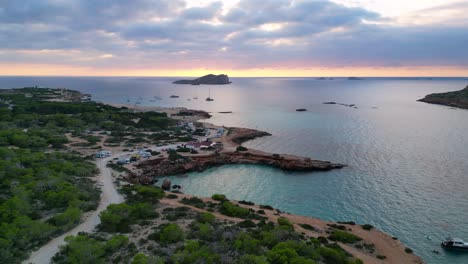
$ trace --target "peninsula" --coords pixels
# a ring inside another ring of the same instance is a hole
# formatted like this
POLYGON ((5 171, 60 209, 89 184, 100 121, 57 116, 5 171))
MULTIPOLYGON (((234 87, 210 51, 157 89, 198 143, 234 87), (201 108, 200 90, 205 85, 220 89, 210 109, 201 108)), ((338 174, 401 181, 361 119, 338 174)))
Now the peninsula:
POLYGON ((463 89, 459 91, 448 92, 444 93, 436 93, 430 94, 419 100, 418 101, 434 104, 446 105, 447 106, 455 107, 459 108, 468 109, 468 86, 463 89))
POLYGON ((208 74, 199 78, 191 80, 178 80, 173 82, 173 84, 185 84, 198 85, 202 84, 213 85, 221 85, 230 84, 231 82, 228 76, 224 74, 216 75, 212 74, 208 74))

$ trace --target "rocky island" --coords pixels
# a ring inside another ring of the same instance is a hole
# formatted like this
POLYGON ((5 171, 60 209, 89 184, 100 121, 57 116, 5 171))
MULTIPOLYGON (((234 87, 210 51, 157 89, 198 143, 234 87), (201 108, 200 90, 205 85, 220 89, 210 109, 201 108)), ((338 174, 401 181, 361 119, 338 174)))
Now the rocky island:
POLYGON ((221 85, 230 84, 231 82, 228 76, 224 74, 216 75, 212 74, 208 74, 199 78, 191 80, 178 80, 173 82, 173 84, 185 84, 198 85, 202 84, 213 85, 221 85))
POLYGON ((447 106, 455 107, 459 108, 468 109, 468 86, 463 89, 459 91, 448 92, 444 93, 436 93, 430 94, 419 100, 418 101, 434 104, 446 105, 447 106))

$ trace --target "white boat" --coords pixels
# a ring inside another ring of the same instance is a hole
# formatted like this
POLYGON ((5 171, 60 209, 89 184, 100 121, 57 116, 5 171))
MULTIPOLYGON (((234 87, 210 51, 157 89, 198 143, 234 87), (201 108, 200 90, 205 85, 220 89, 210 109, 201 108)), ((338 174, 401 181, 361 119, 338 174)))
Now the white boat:
POLYGON ((211 89, 209 89, 209 95, 206 99, 206 101, 214 101, 213 97, 212 99, 211 96, 211 89))
POLYGON ((449 237, 442 241, 441 245, 443 248, 450 249, 454 249, 467 250, 468 252, 468 243, 465 242, 459 238, 455 238, 449 237))

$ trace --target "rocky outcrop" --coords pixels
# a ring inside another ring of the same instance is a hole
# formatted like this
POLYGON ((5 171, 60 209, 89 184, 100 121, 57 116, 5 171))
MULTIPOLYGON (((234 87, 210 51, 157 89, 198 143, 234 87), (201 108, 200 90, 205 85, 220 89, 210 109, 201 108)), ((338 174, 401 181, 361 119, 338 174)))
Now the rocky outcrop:
POLYGON ((171 181, 167 179, 165 179, 162 184, 161 187, 163 190, 167 190, 166 191, 171 189, 171 181))
POLYGON ((185 109, 181 109, 178 113, 171 115, 174 116, 197 116, 203 119, 207 119, 211 117, 211 116, 208 112, 200 110, 185 109))
POLYGON ((240 144, 249 140, 256 139, 254 138, 266 136, 271 136, 271 134, 267 132, 255 130, 253 129, 244 128, 230 127, 232 128, 228 128, 227 140, 233 142, 237 144, 240 144))
POLYGON ((276 154, 265 155, 254 153, 226 152, 228 153, 220 153, 209 155, 187 157, 183 159, 179 159, 174 161, 164 158, 145 161, 139 164, 139 168, 143 170, 143 175, 152 175, 155 177, 180 174, 197 171, 200 172, 212 167, 231 164, 248 164, 265 165, 289 171, 324 171, 342 168, 346 165, 326 161, 312 160, 313 159, 286 155, 284 156, 276 154))
POLYGON ((173 84, 185 84, 198 85, 202 84, 215 85, 220 85, 229 84, 231 83, 228 76, 224 74, 217 75, 209 74, 193 80, 178 80, 173 82, 173 84))
POLYGON ((451 92, 443 93, 438 93, 430 94, 419 100, 418 101, 434 104, 438 104, 443 105, 460 108, 467 109, 468 109, 468 86, 463 89, 463 90, 451 92))

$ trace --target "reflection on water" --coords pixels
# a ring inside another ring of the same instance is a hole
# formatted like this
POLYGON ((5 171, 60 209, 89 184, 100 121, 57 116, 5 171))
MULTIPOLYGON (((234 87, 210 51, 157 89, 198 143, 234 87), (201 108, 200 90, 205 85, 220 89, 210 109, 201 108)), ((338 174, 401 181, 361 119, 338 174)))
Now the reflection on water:
POLYGON ((181 106, 213 112, 211 122, 219 125, 248 127, 268 131, 274 135, 247 142, 246 146, 276 153, 288 153, 349 164, 346 168, 329 172, 303 173, 292 173, 261 166, 237 165, 214 168, 201 173, 172 177, 173 183, 182 185, 184 192, 206 196, 216 193, 225 193, 231 198, 268 204, 290 212, 332 220, 351 221, 373 224, 399 238, 429 263, 468 263, 468 254, 458 254, 440 250, 439 241, 449 234, 468 240, 468 132, 468 111, 416 102, 420 98, 429 93, 463 89, 467 83, 460 79, 411 80, 385 79, 368 79, 361 81, 332 80, 324 81, 302 78, 234 78, 232 85, 218 86, 171 85, 174 78, 52 78, 0 77, 1 88, 35 85, 74 88, 92 94, 95 100, 120 103, 135 102, 141 95, 142 105, 181 106), (340 105, 324 105, 325 100, 357 105, 357 109, 340 105), (206 102, 209 87, 214 101, 206 102), (307 108, 308 112, 295 112, 296 108, 307 108), (432 253, 433 248, 441 251, 440 256, 432 253), (233 114, 217 114, 221 111, 233 111, 233 114), (155 96, 159 96, 163 100, 152 100, 155 96), (180 96, 171 99, 170 95, 180 96))

